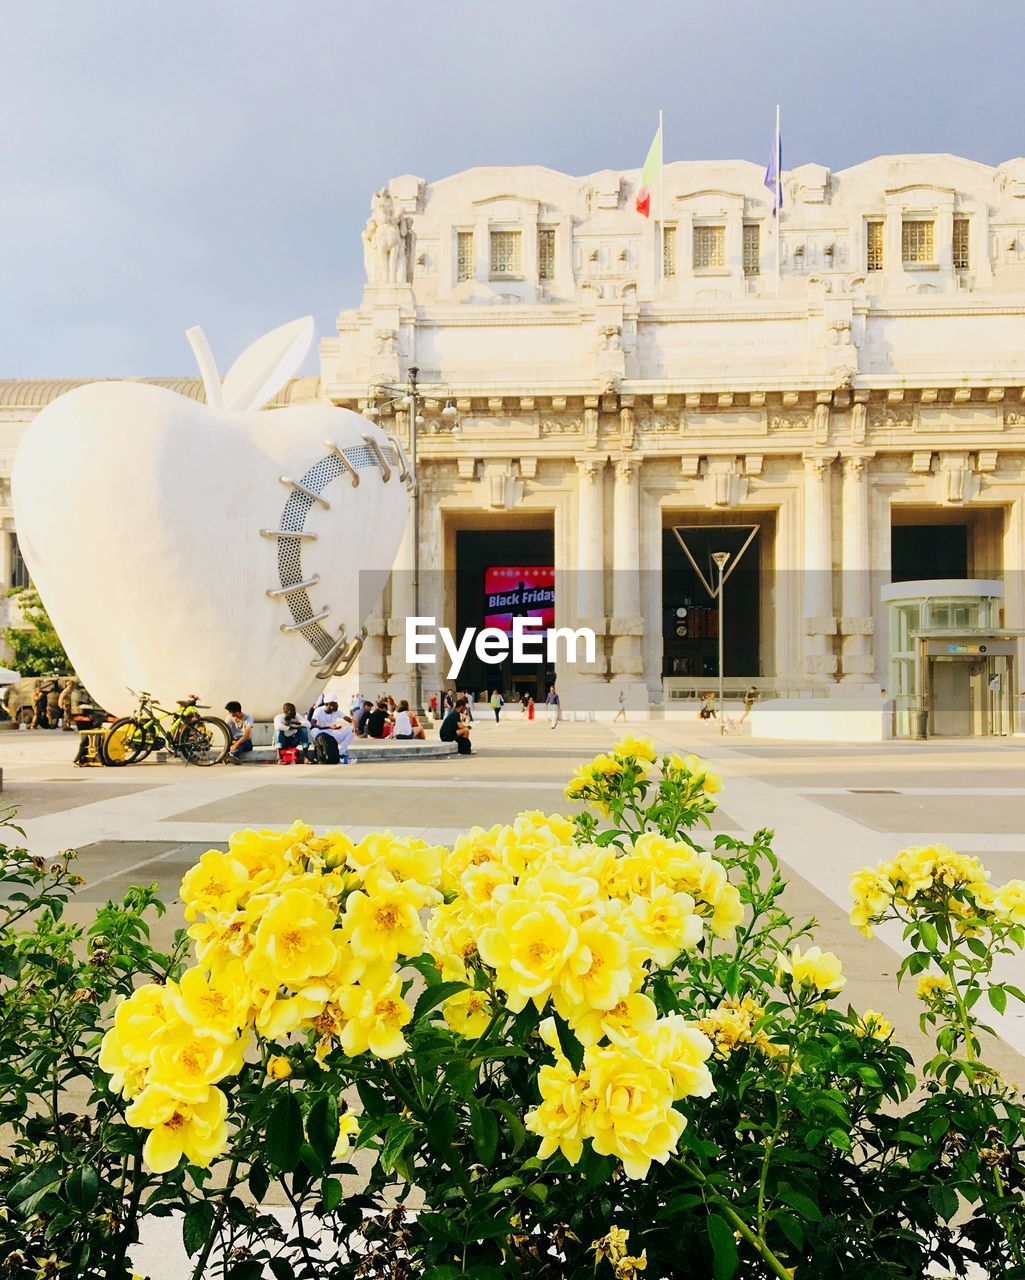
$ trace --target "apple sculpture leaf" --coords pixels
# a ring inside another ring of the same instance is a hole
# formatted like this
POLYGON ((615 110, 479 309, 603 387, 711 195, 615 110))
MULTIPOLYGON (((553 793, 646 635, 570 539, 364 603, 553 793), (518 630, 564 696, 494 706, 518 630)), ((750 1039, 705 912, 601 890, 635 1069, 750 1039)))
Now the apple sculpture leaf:
POLYGON ((232 697, 257 718, 270 718, 286 700, 301 706, 324 681, 348 669, 360 647, 363 623, 380 596, 406 528, 412 477, 400 443, 357 413, 318 402, 265 411, 262 407, 299 368, 313 340, 313 320, 307 316, 267 333, 243 352, 222 382, 202 329, 188 331, 206 387, 206 405, 156 385, 113 381, 89 384, 58 397, 31 422, 19 446, 12 477, 15 514, 27 566, 80 678, 106 709, 122 714, 134 705, 129 688, 147 690, 166 706, 193 692, 219 710, 232 697))

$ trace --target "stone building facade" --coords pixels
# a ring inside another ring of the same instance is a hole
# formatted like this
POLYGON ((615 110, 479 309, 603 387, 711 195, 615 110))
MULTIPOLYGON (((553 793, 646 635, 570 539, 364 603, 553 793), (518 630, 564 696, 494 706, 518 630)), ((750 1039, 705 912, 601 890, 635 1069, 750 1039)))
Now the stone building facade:
MULTIPOLYGON (((604 171, 580 178, 537 167, 477 168, 433 183, 404 175, 376 193, 362 240, 368 282, 358 306, 339 312, 336 333, 320 341, 320 377, 291 383, 281 400, 317 397, 371 413, 409 448, 411 424, 400 393, 413 365, 423 392, 417 443, 421 504, 421 611, 452 627, 460 622, 458 579, 468 560, 555 565, 557 621, 593 627, 600 639, 595 663, 557 672, 565 703, 587 709, 613 706, 621 689, 637 708, 670 704, 709 685, 712 629, 673 531, 756 524, 757 536, 726 590, 730 681, 790 696, 831 693, 877 697, 888 678, 886 585, 895 577, 997 580, 1003 584, 1000 625, 1008 634, 1025 623, 1025 158, 993 167, 949 155, 882 156, 838 173, 812 163, 786 172, 778 219, 760 166, 743 161, 666 165, 662 225, 635 212, 636 172, 604 171), (701 625, 676 643, 689 618, 701 625)), ((357 678, 364 689, 408 690, 402 626, 411 608, 412 535, 370 624, 357 678)), ((0 383, 0 476, 7 477, 21 423, 67 384, 0 383)), ((6 479, 0 478, 0 517, 12 532, 6 479)), ((4 581, 15 571, 13 540, 5 537, 4 581)))

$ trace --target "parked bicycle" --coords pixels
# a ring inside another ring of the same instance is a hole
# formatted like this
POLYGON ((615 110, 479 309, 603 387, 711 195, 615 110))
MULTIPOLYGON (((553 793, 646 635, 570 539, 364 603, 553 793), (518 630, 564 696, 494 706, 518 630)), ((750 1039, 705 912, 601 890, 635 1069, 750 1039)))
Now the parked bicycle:
POLYGON ((188 763, 206 767, 220 763, 227 756, 231 741, 230 731, 223 720, 202 715, 201 711, 207 709, 195 695, 177 701, 177 710, 169 711, 158 705, 151 694, 128 689, 140 702, 134 715, 119 719, 112 724, 101 745, 101 759, 108 767, 121 767, 142 761, 155 750, 164 749, 188 763))

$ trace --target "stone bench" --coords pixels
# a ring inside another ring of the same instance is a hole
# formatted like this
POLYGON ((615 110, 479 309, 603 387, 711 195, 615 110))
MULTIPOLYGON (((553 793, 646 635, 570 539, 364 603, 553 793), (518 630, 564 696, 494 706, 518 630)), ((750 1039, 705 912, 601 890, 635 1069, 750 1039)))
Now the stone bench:
MULTIPOLYGON (((375 740, 357 739, 347 748, 350 762, 389 762, 444 758, 457 754, 457 744, 435 740, 411 741, 375 740)), ((276 757, 276 746, 254 746, 251 758, 255 760, 274 761, 276 757)))

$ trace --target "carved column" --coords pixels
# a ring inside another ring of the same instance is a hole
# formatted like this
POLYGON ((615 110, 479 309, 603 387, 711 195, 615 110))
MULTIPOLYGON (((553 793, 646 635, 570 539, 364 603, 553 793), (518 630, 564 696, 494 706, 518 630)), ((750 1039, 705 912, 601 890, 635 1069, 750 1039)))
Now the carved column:
POLYGON ((603 483, 605 459, 590 458, 577 461, 578 476, 577 495, 577 574, 576 591, 577 615, 574 625, 592 627, 599 636, 604 636, 606 628, 603 575, 603 483))
POLYGON ((843 637, 842 661, 843 679, 845 683, 867 683, 873 679, 875 668, 873 649, 874 619, 872 615, 871 564, 869 526, 868 455, 854 455, 843 458, 842 522, 842 602, 841 633, 843 637))
POLYGON ((815 455, 804 456, 805 479, 804 490, 804 674, 815 682, 828 682, 836 672, 837 662, 833 647, 836 624, 832 601, 831 481, 831 469, 835 455, 815 455))
POLYGON ((644 628, 640 599, 639 528, 639 458, 622 458, 615 462, 613 574, 613 616, 612 620, 613 646, 612 670, 615 675, 641 677, 643 670, 640 645, 644 628))

